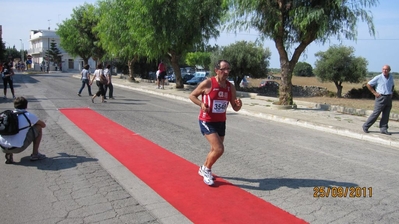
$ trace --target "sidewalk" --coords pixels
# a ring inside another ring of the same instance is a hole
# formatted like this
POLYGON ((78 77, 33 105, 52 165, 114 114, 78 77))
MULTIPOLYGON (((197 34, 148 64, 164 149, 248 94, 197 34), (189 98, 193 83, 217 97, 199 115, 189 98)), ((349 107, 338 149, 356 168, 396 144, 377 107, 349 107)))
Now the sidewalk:
MULTIPOLYGON (((393 135, 384 135, 379 132, 378 121, 369 129, 370 133, 363 133, 362 126, 366 120, 371 111, 366 111, 365 116, 345 114, 335 111, 324 110, 323 105, 319 105, 315 103, 300 101, 294 101, 297 105, 297 109, 279 109, 271 103, 279 99, 272 97, 258 96, 257 94, 244 92, 237 92, 237 96, 241 98, 243 102, 243 107, 238 113, 245 115, 258 117, 260 118, 289 124, 340 135, 346 137, 348 137, 380 144, 388 145, 399 149, 399 122, 391 119, 389 123, 389 131, 393 135)), ((142 82, 138 78, 139 83, 134 83, 118 77, 120 76, 114 76, 112 80, 114 86, 136 90, 171 98, 182 100, 190 102, 188 96, 195 87, 186 85, 184 89, 176 89, 174 83, 170 83, 169 85, 165 85, 165 89, 156 89, 155 83, 142 82)), ((344 111, 350 108, 339 108, 344 111)), ((230 106, 228 112, 233 112, 230 106)))

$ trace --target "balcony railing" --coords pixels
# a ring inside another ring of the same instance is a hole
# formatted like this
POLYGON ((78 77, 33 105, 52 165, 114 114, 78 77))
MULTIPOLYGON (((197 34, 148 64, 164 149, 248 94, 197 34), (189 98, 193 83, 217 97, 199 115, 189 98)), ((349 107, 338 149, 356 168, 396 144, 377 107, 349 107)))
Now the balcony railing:
POLYGON ((47 47, 38 47, 40 48, 36 48, 30 49, 28 50, 28 54, 38 54, 46 52, 48 49, 47 47))

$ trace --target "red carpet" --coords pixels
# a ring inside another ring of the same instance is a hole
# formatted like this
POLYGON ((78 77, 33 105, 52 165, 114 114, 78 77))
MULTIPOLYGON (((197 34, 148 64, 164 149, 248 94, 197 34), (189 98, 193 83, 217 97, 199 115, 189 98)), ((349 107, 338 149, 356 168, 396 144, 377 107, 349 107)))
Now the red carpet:
POLYGON ((209 187, 203 183, 202 178, 197 174, 198 166, 176 155, 107 118, 88 108, 70 108, 59 110, 102 147, 173 206, 194 223, 306 223, 306 222, 259 198, 220 178, 216 178, 214 187, 209 187))

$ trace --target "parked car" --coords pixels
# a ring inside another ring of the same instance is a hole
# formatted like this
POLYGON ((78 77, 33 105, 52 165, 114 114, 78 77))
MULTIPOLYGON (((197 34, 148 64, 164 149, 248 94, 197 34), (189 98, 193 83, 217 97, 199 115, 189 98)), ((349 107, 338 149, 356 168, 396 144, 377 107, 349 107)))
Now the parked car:
POLYGON ((156 72, 150 72, 146 75, 142 75, 141 78, 144 79, 152 80, 156 80, 156 72))
MULTIPOLYGON (((245 88, 249 86, 249 82, 245 77, 241 80, 240 85, 240 87, 245 88)), ((234 83, 234 79, 232 77, 228 77, 228 79, 231 84, 235 85, 234 83)))
POLYGON ((193 85, 197 85, 201 82, 207 78, 205 77, 201 77, 197 76, 195 77, 194 77, 191 79, 187 81, 187 84, 193 85))
POLYGON ((187 81, 193 78, 195 76, 191 74, 186 74, 186 75, 182 77, 183 81, 183 84, 187 84, 187 81))
POLYGON ((210 73, 207 71, 198 71, 193 74, 195 77, 208 77, 210 73))
POLYGON ((172 74, 167 76, 169 77, 167 78, 169 82, 175 82, 176 80, 175 75, 173 72, 172 74))
POLYGON ((279 83, 275 81, 268 80, 265 80, 261 81, 261 82, 259 86, 260 87, 275 86, 277 86, 278 88, 279 84, 279 83))

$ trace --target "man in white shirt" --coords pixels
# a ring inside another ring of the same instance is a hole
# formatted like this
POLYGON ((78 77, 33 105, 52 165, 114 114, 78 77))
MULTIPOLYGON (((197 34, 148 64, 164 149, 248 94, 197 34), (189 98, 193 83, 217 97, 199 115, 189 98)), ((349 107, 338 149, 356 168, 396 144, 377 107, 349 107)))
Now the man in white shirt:
POLYGON ((6 161, 5 162, 6 164, 10 164, 14 163, 13 156, 14 153, 19 153, 23 151, 33 142, 33 150, 29 160, 34 161, 39 160, 47 158, 44 154, 39 153, 39 146, 41 141, 42 135, 42 128, 46 128, 46 124, 35 115, 27 111, 28 101, 23 97, 17 97, 14 101, 14 112, 18 112, 18 119, 20 132, 14 135, 0 135, 0 146, 5 154, 6 161))
POLYGON ((384 65, 382 69, 382 73, 376 76, 371 80, 367 83, 367 87, 375 96, 375 103, 374 110, 367 120, 363 125, 363 130, 365 133, 369 133, 369 129, 375 122, 378 118, 382 112, 382 117, 381 117, 379 126, 381 134, 392 135, 388 131, 388 124, 390 113, 392 106, 392 100, 394 88, 394 82, 393 75, 390 73, 391 69, 389 65, 384 65))

